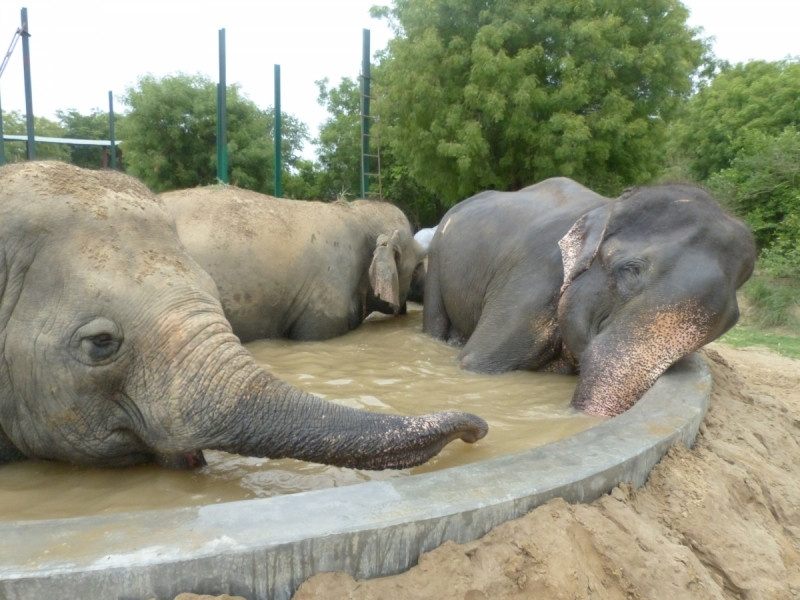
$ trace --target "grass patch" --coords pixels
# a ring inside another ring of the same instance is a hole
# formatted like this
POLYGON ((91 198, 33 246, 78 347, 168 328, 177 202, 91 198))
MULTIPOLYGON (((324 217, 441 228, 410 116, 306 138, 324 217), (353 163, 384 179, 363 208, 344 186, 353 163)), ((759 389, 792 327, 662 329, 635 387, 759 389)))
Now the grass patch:
POLYGON ((762 346, 790 358, 800 359, 800 335, 793 335, 789 333, 779 333, 761 329, 745 324, 739 324, 717 340, 738 348, 745 347, 762 346))
POLYGON ((779 277, 771 276, 768 269, 758 270, 737 294, 741 313, 740 323, 717 340, 735 347, 747 347, 760 346, 791 358, 800 359, 800 280, 795 277, 779 277))

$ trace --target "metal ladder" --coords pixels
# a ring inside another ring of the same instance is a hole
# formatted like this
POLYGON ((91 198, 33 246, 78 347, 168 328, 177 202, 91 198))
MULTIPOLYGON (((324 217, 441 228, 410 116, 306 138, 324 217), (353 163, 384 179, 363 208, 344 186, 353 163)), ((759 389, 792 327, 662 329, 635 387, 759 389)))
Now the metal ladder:
POLYGON ((378 118, 370 114, 370 80, 369 69, 361 74, 361 109, 360 113, 361 131, 361 197, 382 200, 382 186, 380 152, 380 139, 370 133, 372 122, 378 118), (371 179, 377 179, 378 192, 372 190, 370 184, 371 179), (372 152, 370 141, 374 136, 376 149, 372 152))

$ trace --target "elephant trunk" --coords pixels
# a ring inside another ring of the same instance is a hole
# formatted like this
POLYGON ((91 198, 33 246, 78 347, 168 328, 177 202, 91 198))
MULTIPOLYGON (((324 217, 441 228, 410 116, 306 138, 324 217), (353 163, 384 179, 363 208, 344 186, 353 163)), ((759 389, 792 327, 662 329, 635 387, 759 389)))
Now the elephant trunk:
POLYGON ((589 414, 612 417, 625 411, 638 401, 666 369, 678 360, 696 350, 715 337, 711 330, 709 315, 693 302, 685 302, 678 305, 658 310, 641 321, 645 325, 636 329, 616 327, 605 331, 593 338, 580 357, 580 376, 572 401, 572 406, 589 414))
POLYGON ((275 378, 258 366, 246 350, 229 347, 233 355, 225 361, 225 370, 234 374, 217 386, 209 386, 195 398, 182 403, 181 416, 187 430, 202 433, 184 441, 180 449, 171 449, 168 454, 191 454, 191 448, 219 450, 243 455, 273 458, 290 458, 338 466, 373 470, 409 468, 426 462, 451 441, 458 439, 471 443, 483 438, 489 429, 486 421, 474 415, 450 411, 415 417, 382 414, 350 408, 325 401, 275 378))

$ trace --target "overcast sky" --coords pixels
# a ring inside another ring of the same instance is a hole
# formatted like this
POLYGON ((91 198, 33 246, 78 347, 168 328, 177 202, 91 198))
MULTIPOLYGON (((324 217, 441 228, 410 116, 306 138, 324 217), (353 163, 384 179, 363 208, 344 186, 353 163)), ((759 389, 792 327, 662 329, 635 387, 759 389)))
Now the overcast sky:
MULTIPOLYGON (((108 91, 114 94, 116 111, 125 111, 119 97, 145 73, 159 77, 180 72, 203 75, 217 82, 219 74, 219 30, 225 28, 227 83, 239 83, 242 93, 263 109, 274 105, 274 64, 281 65, 281 109, 307 124, 313 137, 328 114, 317 103, 316 80, 327 77, 334 87, 344 77, 358 78, 361 66, 363 28, 370 30, 372 54, 384 47, 392 35, 384 21, 371 20, 368 9, 374 4, 387 4, 379 0, 18 0, 3 0, 0 6, 0 53, 4 56, 14 33, 20 25, 21 8, 28 9, 34 115, 53 118, 55 110, 75 109, 86 115, 94 109, 108 110, 108 91)), ((756 59, 774 60, 800 55, 800 0, 683 0, 691 12, 690 25, 703 27, 707 36, 714 36, 716 56, 734 62, 756 59)), ((3 111, 25 110, 21 41, 0 81, 0 99, 3 111)))

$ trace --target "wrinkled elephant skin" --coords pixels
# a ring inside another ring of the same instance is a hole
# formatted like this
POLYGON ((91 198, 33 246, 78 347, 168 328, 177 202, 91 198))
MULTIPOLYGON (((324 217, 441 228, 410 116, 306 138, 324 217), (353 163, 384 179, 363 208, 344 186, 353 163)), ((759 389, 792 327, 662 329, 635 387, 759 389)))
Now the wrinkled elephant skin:
POLYGON ((592 414, 612 416, 629 409, 672 363, 723 334, 739 319, 736 291, 752 274, 755 258, 754 238, 744 224, 726 214, 707 192, 693 185, 667 185, 632 189, 616 199, 605 198, 567 178, 552 178, 516 192, 484 192, 459 203, 445 215, 430 245, 425 293, 423 327, 430 335, 464 346, 458 359, 464 369, 488 373, 527 369, 580 374, 572 406, 592 414))
POLYGON ((90 171, 56 162, 27 162, 0 167, 0 463, 32 457, 92 465, 115 466, 154 461, 171 468, 202 466, 204 448, 271 458, 289 457, 334 465, 372 469, 403 468, 426 461, 451 440, 476 441, 486 433, 486 423, 474 415, 448 411, 420 417, 397 416, 352 409, 321 400, 279 380, 263 370, 237 340, 222 312, 214 282, 186 253, 178 239, 173 220, 160 200, 135 179, 112 171, 90 171))
POLYGON ((414 240, 409 221, 398 207, 386 202, 360 200, 328 203, 276 198, 232 186, 218 185, 165 193, 160 196, 176 221, 179 236, 191 256, 212 276, 218 287, 223 308, 235 334, 244 342, 267 338, 286 338, 300 340, 320 340, 342 335, 355 328, 373 311, 394 315, 404 313, 414 271, 424 258, 424 249, 414 240))

